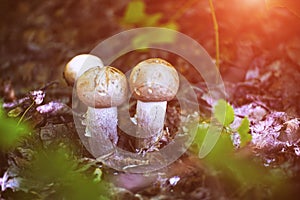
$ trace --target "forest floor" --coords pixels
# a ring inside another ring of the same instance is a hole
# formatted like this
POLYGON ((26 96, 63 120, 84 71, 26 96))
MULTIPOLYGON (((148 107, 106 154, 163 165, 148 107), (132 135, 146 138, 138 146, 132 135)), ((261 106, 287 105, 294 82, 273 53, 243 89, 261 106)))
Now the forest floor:
MULTIPOLYGON (((1 39, 0 60, 0 98, 3 102, 4 109, 12 116, 20 116, 30 107, 24 118, 33 127, 32 138, 17 148, 6 152, 1 152, 0 165, 1 188, 0 199, 53 199, 59 187, 53 189, 52 180, 38 179, 33 182, 26 182, 27 186, 20 187, 15 181, 26 178, 19 173, 30 160, 28 156, 36 144, 44 149, 57 144, 72 144, 76 149, 71 151, 80 161, 81 165, 90 164, 84 171, 88 173, 101 166, 104 181, 114 183, 114 199, 280 199, 284 198, 297 199, 297 192, 300 187, 300 86, 300 19, 285 8, 266 9, 264 3, 242 3, 238 0, 215 1, 215 9, 219 25, 220 41, 220 72, 224 82, 228 101, 234 108, 236 119, 233 124, 244 116, 248 116, 250 123, 251 143, 244 148, 237 148, 234 154, 244 162, 253 161, 261 172, 238 164, 243 169, 239 178, 235 174, 235 170, 223 174, 217 170, 211 170, 208 164, 200 160, 192 150, 187 152, 175 162, 166 168, 161 170, 159 175, 126 174, 109 168, 96 161, 80 142, 74 123, 72 109, 72 88, 68 87, 62 76, 65 64, 74 56, 83 53, 88 53, 100 42, 122 31, 138 27, 147 26, 146 22, 124 23, 124 15, 128 1, 117 0, 113 1, 103 0, 68 0, 64 1, 52 0, 44 2, 36 0, 14 1, 2 0, 0 8, 1 39), (280 180, 265 181, 264 174, 280 174, 280 180), (43 103, 31 106, 33 98, 42 97, 43 103), (260 180, 242 180, 249 177, 247 173, 260 180), (280 187, 273 190, 270 182, 277 183, 280 187), (55 106, 44 112, 38 112, 52 105, 55 106), (32 187, 42 181, 41 188, 32 187)), ((214 29, 208 1, 190 1, 191 5, 184 4, 185 1, 172 1, 144 0, 145 12, 149 16, 159 13, 161 17, 156 26, 162 26, 170 22, 175 22, 179 31, 191 37, 204 47, 211 57, 215 57, 215 44, 214 29)), ((194 74, 193 67, 190 63, 176 55, 158 50, 131 52, 117 59, 111 64, 125 72, 140 61, 150 57, 160 57, 170 62, 194 86, 203 118, 209 118, 213 106, 207 98, 206 88, 201 77, 194 74)), ((176 102, 168 106, 167 117, 170 122, 174 116, 178 118, 176 102)), ((43 165, 41 170, 44 174, 50 169, 43 165)), ((28 180, 35 178, 28 176, 28 180)))

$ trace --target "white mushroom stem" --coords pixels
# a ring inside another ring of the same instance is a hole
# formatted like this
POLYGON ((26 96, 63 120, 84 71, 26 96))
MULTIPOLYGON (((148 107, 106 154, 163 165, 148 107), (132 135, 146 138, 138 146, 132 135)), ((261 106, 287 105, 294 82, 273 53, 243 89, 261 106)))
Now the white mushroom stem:
POLYGON ((89 141, 90 149, 95 153, 102 156, 110 153, 114 150, 116 145, 118 141, 117 128, 118 119, 117 118, 117 107, 103 108, 98 108, 88 107, 86 118, 86 136, 89 137, 89 141))
POLYGON ((91 68, 79 77, 76 83, 76 86, 78 97, 88 108, 86 122, 88 135, 90 135, 89 141, 90 145, 90 150, 93 156, 98 157, 104 155, 105 157, 108 148, 110 151, 118 143, 117 126, 118 121, 117 116, 117 106, 119 106, 127 99, 127 83, 126 76, 122 72, 115 68, 109 66, 101 67, 97 67, 91 68))
POLYGON ((138 140, 137 148, 148 148, 156 142, 162 137, 165 117, 167 104, 167 101, 157 102, 145 102, 138 100, 137 103, 136 113, 137 123, 138 128, 137 129, 137 134, 138 140))
POLYGON ((95 134, 100 135, 101 133, 101 137, 109 138, 112 142, 112 143, 116 145, 118 141, 117 130, 117 125, 118 121, 117 116, 117 107, 103 108, 95 108, 89 107, 87 111, 87 125, 88 133, 91 133, 91 136, 93 136, 92 133, 95 134))

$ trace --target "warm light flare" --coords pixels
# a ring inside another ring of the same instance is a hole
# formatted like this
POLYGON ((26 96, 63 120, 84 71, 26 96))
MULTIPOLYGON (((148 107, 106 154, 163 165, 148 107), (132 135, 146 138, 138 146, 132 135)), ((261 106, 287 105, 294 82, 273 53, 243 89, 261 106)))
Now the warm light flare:
POLYGON ((267 0, 244 0, 239 2, 243 3, 248 6, 255 7, 265 6, 265 1, 267 0))

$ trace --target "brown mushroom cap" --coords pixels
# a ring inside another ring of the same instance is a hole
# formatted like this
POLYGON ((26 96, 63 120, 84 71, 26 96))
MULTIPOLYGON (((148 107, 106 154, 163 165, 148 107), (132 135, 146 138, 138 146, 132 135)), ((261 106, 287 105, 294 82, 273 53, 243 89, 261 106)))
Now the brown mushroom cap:
POLYGON ((102 108, 115 107, 120 105, 126 100, 128 89, 126 76, 122 72, 115 68, 108 66, 102 68, 96 67, 90 69, 80 76, 77 80, 76 86, 78 98, 89 107, 102 108))
POLYGON ((177 72, 175 68, 171 64, 164 60, 159 58, 151 58, 153 59, 148 59, 137 64, 133 69, 130 75, 129 84, 134 97, 138 100, 147 102, 162 101, 168 101, 174 98, 178 90, 179 86, 179 77, 177 72))
POLYGON ((65 79, 68 84, 69 85, 73 86, 75 82, 75 80, 87 70, 93 67, 94 67, 98 66, 103 67, 103 63, 99 57, 89 54, 81 54, 72 58, 66 65, 64 69, 63 75, 65 79))

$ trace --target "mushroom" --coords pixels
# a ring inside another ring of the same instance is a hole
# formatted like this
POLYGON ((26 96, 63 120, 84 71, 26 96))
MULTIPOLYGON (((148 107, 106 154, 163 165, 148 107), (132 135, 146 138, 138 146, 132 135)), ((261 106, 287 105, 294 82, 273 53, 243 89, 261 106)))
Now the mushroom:
POLYGON ((179 77, 177 71, 171 64, 164 60, 159 58, 151 58, 153 59, 148 59, 137 64, 132 70, 129 80, 129 85, 133 96, 137 101, 136 115, 137 123, 137 135, 139 138, 137 146, 137 150, 148 149, 158 142, 163 135, 163 129, 166 110, 167 102, 175 97, 179 87, 179 77))
POLYGON ((72 58, 66 65, 64 70, 63 75, 68 85, 73 86, 77 78, 83 74, 84 72, 93 67, 100 66, 98 67, 103 67, 103 63, 99 57, 89 54, 81 54, 72 58))
POLYGON ((118 121, 117 116, 117 106, 121 105, 126 100, 128 91, 126 76, 122 72, 115 68, 108 66, 103 67, 95 67, 90 69, 84 73, 77 79, 76 88, 78 97, 84 104, 88 106, 86 117, 86 130, 90 136, 90 147, 98 154, 108 148, 112 148, 111 142, 114 146, 118 143, 117 126, 118 121))

